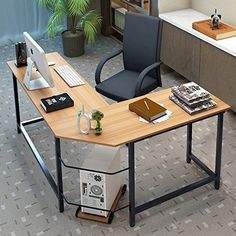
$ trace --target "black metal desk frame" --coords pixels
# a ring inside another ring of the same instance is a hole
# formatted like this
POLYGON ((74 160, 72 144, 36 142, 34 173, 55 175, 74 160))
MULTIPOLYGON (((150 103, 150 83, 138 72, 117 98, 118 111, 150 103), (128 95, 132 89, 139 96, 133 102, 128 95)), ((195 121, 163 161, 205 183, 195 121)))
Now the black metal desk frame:
POLYGON ((66 167, 80 170, 84 170, 101 173, 103 174, 114 175, 124 171, 129 171, 129 204, 118 209, 116 211, 129 207, 129 223, 131 227, 135 226, 135 215, 150 208, 176 197, 214 181, 214 187, 218 190, 220 186, 221 160, 223 129, 223 119, 224 111, 213 116, 218 115, 217 123, 216 146, 215 173, 192 153, 192 124, 199 121, 212 117, 212 115, 188 124, 179 126, 160 133, 149 136, 149 138, 187 125, 187 141, 186 160, 188 164, 193 161, 203 170, 209 175, 205 178, 169 193, 145 203, 135 207, 135 149, 134 144, 147 138, 148 137, 128 143, 128 167, 119 171, 111 173, 86 169, 67 165, 63 161, 61 157, 60 139, 56 137, 55 138, 56 170, 57 170, 57 184, 56 184, 41 156, 30 138, 24 126, 45 120, 41 117, 26 121, 21 122, 20 117, 19 99, 18 96, 17 80, 13 73, 13 81, 15 105, 16 114, 17 132, 22 133, 32 151, 42 170, 55 194, 58 199, 59 212, 64 212, 64 200, 67 204, 110 212, 110 210, 97 208, 78 204, 67 200, 63 193, 62 164, 66 167))
MULTIPOLYGON (((144 140, 142 139, 135 142, 129 143, 128 147, 129 165, 129 222, 131 227, 135 226, 135 215, 150 208, 160 204, 171 199, 193 190, 214 181, 214 187, 218 190, 220 186, 221 159, 222 146, 223 130, 223 118, 224 112, 217 114, 218 117, 217 122, 216 147, 215 170, 215 173, 192 153, 192 124, 199 121, 212 117, 212 116, 207 117, 188 124, 187 125, 187 141, 186 160, 188 164, 192 161, 196 162, 197 166, 208 174, 208 177, 202 179, 198 181, 181 188, 145 203, 135 207, 135 162, 134 145, 135 143, 144 140)), ((171 131, 171 130, 185 126, 184 125, 177 127, 173 128, 161 133, 158 133, 158 135, 164 133, 171 131)), ((153 135, 149 137, 156 136, 153 135)))
MULTIPOLYGON (((27 142, 37 161, 46 178, 55 194, 58 199, 58 203, 59 211, 62 212, 64 211, 64 200, 68 204, 80 207, 84 207, 97 210, 101 210, 106 211, 112 213, 112 219, 114 213, 128 207, 130 205, 126 205, 119 208, 112 212, 111 210, 93 207, 85 205, 79 204, 78 203, 69 201, 63 193, 63 187, 62 168, 62 164, 67 168, 79 170, 84 170, 86 171, 109 175, 115 175, 122 172, 126 171, 130 168, 126 168, 113 172, 108 172, 100 171, 84 168, 68 165, 64 162, 61 156, 60 138, 55 137, 55 150, 56 164, 57 184, 55 181, 49 171, 48 168, 40 154, 30 137, 25 128, 25 126, 39 122, 44 121, 43 117, 40 117, 25 121, 21 121, 20 116, 20 112, 18 92, 17 79, 13 73, 13 81, 14 95, 16 115, 17 131, 19 134, 21 133, 27 142)), ((124 185, 122 191, 126 190, 126 185, 124 185)))

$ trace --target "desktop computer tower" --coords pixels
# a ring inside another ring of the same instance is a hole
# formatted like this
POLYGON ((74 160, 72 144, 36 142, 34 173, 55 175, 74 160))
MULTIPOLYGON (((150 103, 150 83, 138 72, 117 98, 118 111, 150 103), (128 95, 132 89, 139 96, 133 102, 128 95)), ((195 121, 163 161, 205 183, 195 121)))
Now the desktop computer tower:
MULTIPOLYGON (((110 175, 94 172, 82 170, 80 172, 80 180, 81 200, 81 204, 92 207, 110 210, 113 203, 122 185, 121 173, 114 175, 110 175)), ((118 171, 121 167, 120 162, 120 151, 119 147, 110 147, 95 145, 93 149, 88 158, 87 157, 82 165, 82 168, 91 169, 91 170, 108 172, 110 173, 118 171)), ((82 212, 102 216, 107 217, 109 212, 105 211, 92 209, 83 207, 81 209, 82 212)))

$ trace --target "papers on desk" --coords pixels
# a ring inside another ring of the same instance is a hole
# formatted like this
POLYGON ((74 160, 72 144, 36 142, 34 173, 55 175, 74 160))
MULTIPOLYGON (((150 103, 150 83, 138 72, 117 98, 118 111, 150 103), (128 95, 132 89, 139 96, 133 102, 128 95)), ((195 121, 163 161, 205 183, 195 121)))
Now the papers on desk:
POLYGON ((166 114, 163 116, 162 116, 159 118, 151 122, 146 121, 146 120, 141 117, 139 117, 139 121, 145 123, 151 123, 155 124, 160 123, 169 119, 169 118, 172 114, 172 112, 168 110, 166 110, 166 114))

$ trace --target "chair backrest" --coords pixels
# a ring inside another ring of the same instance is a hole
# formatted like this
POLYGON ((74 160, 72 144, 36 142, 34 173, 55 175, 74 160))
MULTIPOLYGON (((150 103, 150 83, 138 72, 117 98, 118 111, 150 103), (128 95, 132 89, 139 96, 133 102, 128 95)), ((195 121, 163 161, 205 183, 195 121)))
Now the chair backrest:
MULTIPOLYGON (((125 24, 123 40, 123 53, 124 67, 126 70, 130 70, 140 72, 147 67, 156 62, 160 61, 161 36, 162 34, 162 22, 160 18, 149 16, 144 15, 136 13, 126 13, 125 18, 125 24)), ((156 78, 158 71, 156 70, 149 74, 149 75, 156 78)))

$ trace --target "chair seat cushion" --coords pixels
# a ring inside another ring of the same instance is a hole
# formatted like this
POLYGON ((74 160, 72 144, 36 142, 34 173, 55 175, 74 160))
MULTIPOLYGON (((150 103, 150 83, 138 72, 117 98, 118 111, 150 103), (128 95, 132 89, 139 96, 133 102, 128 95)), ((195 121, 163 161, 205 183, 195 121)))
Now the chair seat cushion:
MULTIPOLYGON (((134 71, 124 70, 114 75, 94 87, 97 91, 105 96, 110 98, 116 101, 121 101, 129 99, 135 97, 135 89, 137 82, 138 77, 140 73, 134 71)), ((154 78, 149 76, 146 76, 143 82, 142 87, 142 94, 146 94, 154 89, 158 86, 157 79, 154 78)))

